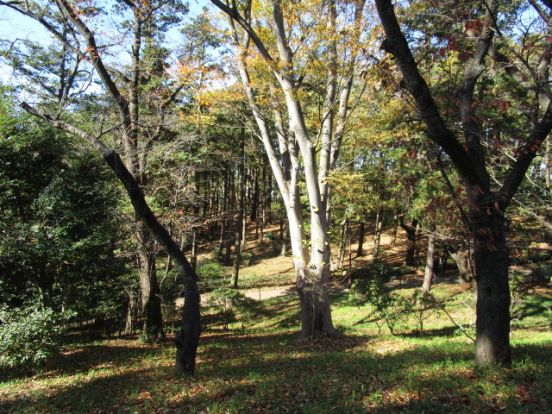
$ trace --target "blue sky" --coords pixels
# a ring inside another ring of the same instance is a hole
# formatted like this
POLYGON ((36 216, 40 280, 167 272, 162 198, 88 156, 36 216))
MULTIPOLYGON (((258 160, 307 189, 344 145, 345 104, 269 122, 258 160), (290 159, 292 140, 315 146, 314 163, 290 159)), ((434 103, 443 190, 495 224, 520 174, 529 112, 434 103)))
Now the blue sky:
MULTIPOLYGON (((6 7, 0 7, 0 39, 5 40, 12 41, 16 39, 25 39, 46 44, 52 40, 50 34, 35 21, 20 14, 6 7)), ((190 16, 194 16, 200 12, 202 8, 210 4, 210 0, 189 0, 190 10, 190 16)), ((0 62, 0 84, 10 83, 12 74, 10 68, 0 62)), ((168 36, 169 41, 177 41, 178 32, 175 29, 173 35, 168 36)))

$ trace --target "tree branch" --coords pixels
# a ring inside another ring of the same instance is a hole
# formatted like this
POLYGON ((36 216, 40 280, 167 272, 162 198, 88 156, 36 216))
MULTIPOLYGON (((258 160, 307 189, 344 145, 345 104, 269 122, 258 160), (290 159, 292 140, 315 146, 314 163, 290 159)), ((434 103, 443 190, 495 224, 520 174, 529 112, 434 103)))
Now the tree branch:
POLYGON ((274 60, 267 49, 262 41, 258 36, 255 31, 251 26, 249 22, 241 15, 235 7, 231 7, 224 3, 219 0, 210 0, 215 6, 225 13, 235 21, 246 31, 253 41, 257 47, 262 56, 269 62, 274 63, 274 60))
POLYGON ((480 178, 476 171, 474 163, 454 134, 446 125, 437 107, 426 82, 420 74, 409 46, 401 30, 395 14, 391 0, 376 0, 377 10, 386 34, 386 38, 382 45, 385 50, 394 55, 397 60, 404 78, 406 88, 416 101, 417 107, 425 124, 428 137, 434 142, 442 147, 467 183, 474 186, 480 185, 480 178))
POLYGON ((498 201, 502 209, 506 208, 519 187, 531 163, 535 157, 542 144, 552 129, 552 101, 548 107, 542 119, 535 127, 525 145, 520 150, 515 162, 511 168, 498 194, 498 201))

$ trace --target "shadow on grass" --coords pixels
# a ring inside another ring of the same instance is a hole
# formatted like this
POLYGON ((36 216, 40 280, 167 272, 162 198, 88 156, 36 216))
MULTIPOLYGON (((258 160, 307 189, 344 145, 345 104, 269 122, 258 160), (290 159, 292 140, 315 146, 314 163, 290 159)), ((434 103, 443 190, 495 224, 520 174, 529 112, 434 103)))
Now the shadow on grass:
POLYGON ((522 320, 531 316, 542 315, 546 315, 546 312, 550 309, 552 309, 552 299, 547 298, 543 296, 537 295, 532 295, 517 301, 514 305, 511 314, 511 319, 522 320))
POLYGON ((400 337, 423 338, 437 337, 448 336, 455 336, 458 332, 458 328, 455 326, 449 326, 445 327, 432 329, 414 330, 409 332, 401 333, 396 333, 396 336, 400 337))
POLYGON ((113 339, 117 346, 104 345, 110 341, 87 344, 80 346, 76 345, 71 348, 48 360, 47 359, 46 368, 37 373, 33 372, 18 372, 8 373, 4 376, 0 376, 0 382, 15 380, 22 380, 30 377, 41 378, 49 378, 60 376, 73 375, 77 373, 85 373, 94 368, 111 365, 114 366, 127 364, 131 364, 144 357, 153 354, 157 352, 156 345, 150 345, 144 344, 138 341, 134 337, 113 339))
MULTIPOLYGON (((84 348, 75 364, 87 359, 97 361, 101 355, 116 366, 110 371, 54 385, 48 390, 11 395, 0 402, 0 412, 162 412, 189 413, 205 411, 220 413, 286 412, 303 413, 338 412, 342 413, 379 412, 384 413, 407 412, 548 412, 552 404, 552 343, 514 347, 515 364, 511 369, 477 370, 472 367, 473 350, 471 346, 460 342, 448 342, 437 345, 422 345, 390 354, 370 351, 366 345, 373 339, 365 336, 342 337, 312 341, 298 341, 296 332, 265 335, 211 334, 203 338, 197 377, 193 379, 175 379, 171 364, 172 356, 163 355, 162 349, 133 350, 124 347, 84 348), (149 351, 152 359, 161 358, 160 364, 143 369, 127 366, 128 352, 135 358, 144 358, 149 351)), ((377 351, 386 351, 383 341, 377 351)))

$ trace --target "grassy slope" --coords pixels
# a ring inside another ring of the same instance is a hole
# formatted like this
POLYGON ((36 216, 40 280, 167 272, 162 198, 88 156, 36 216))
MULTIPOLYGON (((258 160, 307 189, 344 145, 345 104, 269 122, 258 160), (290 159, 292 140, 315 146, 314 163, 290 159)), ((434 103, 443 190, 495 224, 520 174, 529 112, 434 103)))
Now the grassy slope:
MULTIPOLYGON (((308 342, 297 341, 297 300, 290 296, 265 301, 250 320, 234 324, 228 331, 212 328, 203 335, 198 364, 198 373, 196 379, 176 379, 173 374, 174 349, 170 341, 157 345, 145 345, 129 338, 69 345, 55 370, 31 377, 11 380, 0 385, 0 412, 72 412, 76 413, 93 412, 302 412, 306 413, 337 412, 480 412, 541 413, 552 412, 552 337, 549 314, 533 315, 515 324, 512 336, 515 363, 510 370, 475 370, 472 364, 472 346, 465 336, 453 334, 454 329, 443 314, 431 314, 425 322, 425 335, 417 336, 413 321, 405 321, 398 336, 391 336, 385 330, 379 335, 375 322, 354 324, 371 313, 367 306, 358 307, 345 294, 335 298, 334 321, 345 335, 337 338, 308 342)), ((458 285, 439 284, 435 295, 451 298, 447 307, 454 318, 468 324, 473 318, 469 291, 458 285)), ((549 291, 541 290, 534 297, 550 305, 549 291)))
MULTIPOLYGON (((517 306, 518 314, 527 317, 514 321, 512 335, 514 363, 510 370, 476 370, 473 366, 473 344, 462 335, 441 311, 425 315, 423 336, 418 335, 415 315, 406 318, 398 325, 395 337, 384 327, 380 331, 368 305, 362 305, 343 292, 333 298, 333 321, 343 335, 338 338, 304 342, 297 339, 298 303, 293 295, 265 301, 249 309, 248 315, 224 330, 221 325, 209 327, 203 334, 200 346, 197 377, 193 379, 176 379, 173 374, 174 348, 170 339, 161 344, 147 345, 130 338, 68 344, 53 369, 38 375, 0 382, 0 413, 44 413, 195 412, 223 413, 286 412, 308 413, 393 412, 437 413, 446 412, 486 413, 497 412, 522 413, 552 413, 552 342, 551 321, 552 290, 541 288, 517 306)), ((289 258, 267 258, 256 245, 254 264, 241 270, 243 287, 286 285, 294 279, 289 258)), ((456 322, 469 326, 474 320, 473 298, 467 285, 440 283, 433 288, 437 298, 446 299, 447 310, 456 322)), ((394 250, 386 249, 388 261, 395 261, 392 255, 400 255, 404 246, 398 245, 394 250)), ((412 295, 412 289, 401 289, 399 284, 396 293, 406 296, 412 295)))

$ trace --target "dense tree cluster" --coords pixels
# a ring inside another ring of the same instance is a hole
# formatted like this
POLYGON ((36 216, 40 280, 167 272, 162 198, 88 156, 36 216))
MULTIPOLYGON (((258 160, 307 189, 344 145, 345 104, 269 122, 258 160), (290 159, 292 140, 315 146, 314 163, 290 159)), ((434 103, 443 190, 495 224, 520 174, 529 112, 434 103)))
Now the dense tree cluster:
POLYGON ((425 265, 423 291, 428 294, 434 274, 452 255, 463 278, 474 282, 477 299, 476 363, 509 364, 510 300, 508 268, 525 228, 519 217, 539 227, 546 242, 550 232, 550 145, 546 139, 552 127, 550 78, 552 5, 547 1, 425 1, 393 2, 389 0, 217 1, 193 16, 180 0, 124 1, 0 1, 0 7, 42 28, 50 37, 49 42, 3 38, 0 55, 15 75, 4 83, 0 111, 0 268, 1 304, 15 309, 38 303, 59 313, 71 312, 69 323, 104 333, 141 331, 145 340, 158 340, 173 321, 175 299, 185 297, 177 336, 177 372, 193 373, 201 328, 198 277, 198 252, 208 246, 217 262, 232 267, 231 287, 240 287, 240 264, 247 259, 252 225, 257 239, 271 238, 275 255, 291 253, 300 305, 302 338, 335 335, 330 304, 332 274, 351 273, 352 241, 358 240, 356 256, 368 255, 375 265, 381 256, 380 240, 385 229, 405 232, 405 266, 425 265), (375 222, 373 252, 363 248, 369 221, 375 222), (420 260, 420 237, 426 244, 424 260, 420 260), (267 233, 266 227, 278 224, 279 234, 267 233))

